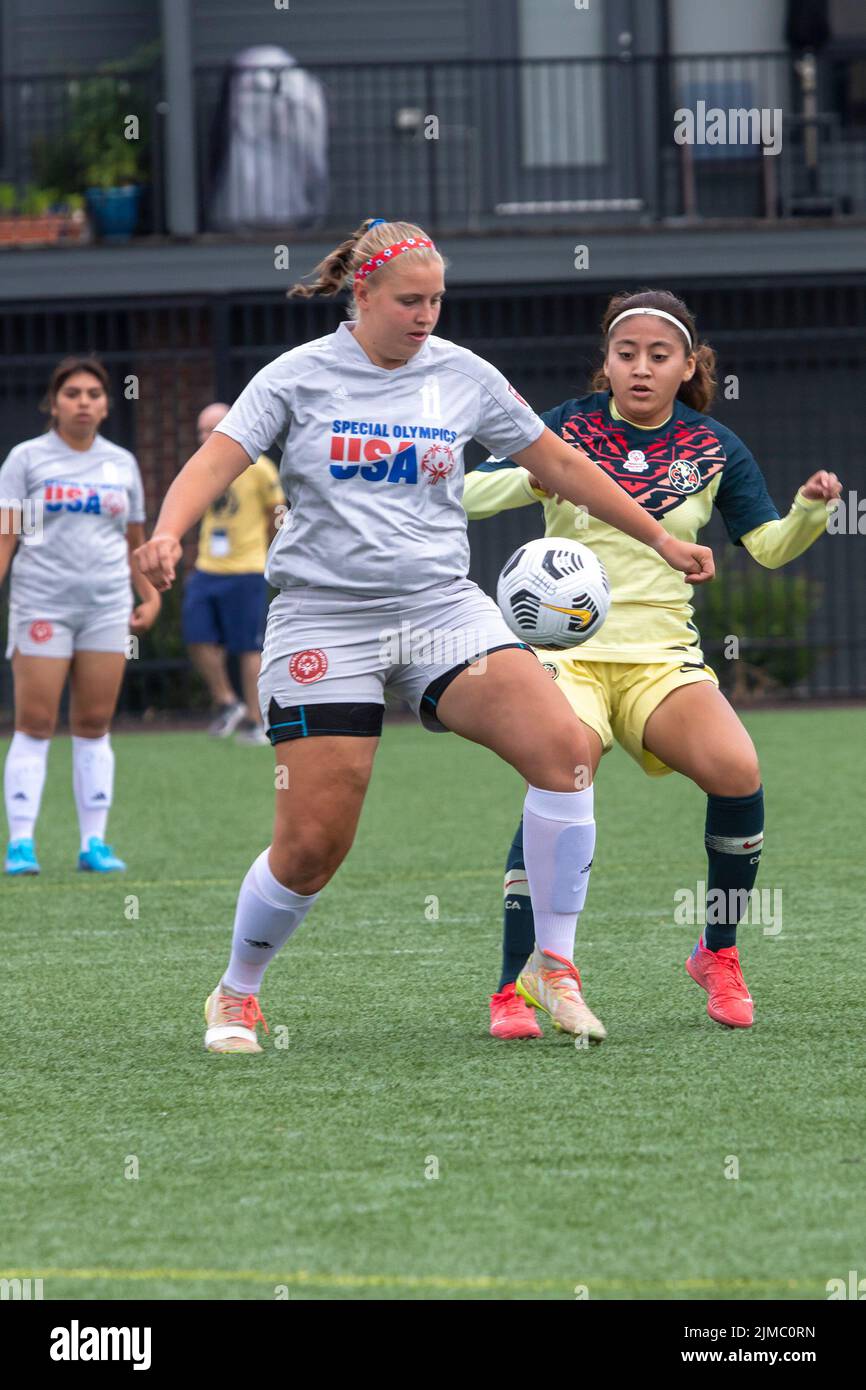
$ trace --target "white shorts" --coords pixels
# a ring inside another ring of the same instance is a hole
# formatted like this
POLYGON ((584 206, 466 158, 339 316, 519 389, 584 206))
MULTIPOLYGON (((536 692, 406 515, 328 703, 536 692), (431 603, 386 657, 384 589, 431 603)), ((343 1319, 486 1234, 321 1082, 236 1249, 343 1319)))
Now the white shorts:
POLYGON ((436 717, 436 703, 444 687, 439 678, 453 676, 476 658, 497 648, 526 646, 508 628, 496 603, 471 581, 459 578, 444 586, 397 598, 348 600, 335 590, 318 587, 281 591, 270 604, 258 688, 263 721, 273 743, 313 733, 377 734, 381 728, 381 712, 387 696, 404 700, 430 730, 445 731, 436 717), (322 706, 343 710, 329 724, 322 706))
POLYGON ((69 658, 77 651, 95 651, 125 654, 132 608, 84 609, 48 612, 29 605, 22 608, 10 603, 6 656, 10 659, 16 650, 24 655, 69 658))

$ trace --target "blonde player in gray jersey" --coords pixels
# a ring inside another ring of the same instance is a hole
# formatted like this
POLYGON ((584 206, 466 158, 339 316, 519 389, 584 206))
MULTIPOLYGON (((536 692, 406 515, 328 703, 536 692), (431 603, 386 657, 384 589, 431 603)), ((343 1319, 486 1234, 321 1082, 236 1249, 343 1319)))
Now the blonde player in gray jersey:
POLYGON ((14 447, 0 470, 0 584, 12 562, 7 656, 12 660, 15 700, 15 731, 5 761, 4 792, 10 836, 4 872, 13 876, 38 874, 34 835, 46 773, 48 753, 66 680, 70 681, 70 720, 73 748, 73 785, 80 830, 79 869, 101 873, 122 871, 125 866, 104 839, 113 790, 114 760, 109 731, 124 671, 128 634, 147 631, 159 612, 161 597, 146 579, 136 573, 135 585, 141 600, 133 612, 130 551, 144 541, 144 497, 138 465, 133 455, 98 434, 109 410, 108 377, 103 364, 91 357, 69 357, 55 367, 43 406, 52 421, 44 434, 14 447))
POLYGON ((529 783, 524 806, 525 858, 554 1018, 569 1032, 583 1032, 591 1018, 572 959, 577 916, 584 902, 594 844, 593 791, 583 780, 590 761, 586 736, 564 697, 529 650, 515 640, 493 601, 467 579, 469 555, 462 495, 464 445, 473 437, 499 457, 513 457, 549 488, 654 549, 693 583, 713 576, 710 550, 674 539, 579 452, 549 430, 494 366, 434 333, 444 294, 444 260, 423 230, 411 223, 367 221, 320 264, 315 283, 292 292, 334 295, 350 287, 352 318, 333 333, 289 351, 258 373, 208 440, 182 469, 166 496, 152 539, 137 552, 142 571, 159 591, 173 583, 183 537, 208 506, 276 438, 285 438, 280 477, 292 510, 268 553, 267 579, 280 591, 270 607, 259 685, 261 707, 278 765, 273 843, 256 858, 240 888, 229 965, 206 1004, 205 1047, 214 1052, 258 1052, 259 990, 267 965, 301 923, 348 852, 354 837, 381 730, 385 689, 404 697, 429 729, 454 732, 495 751, 529 783))

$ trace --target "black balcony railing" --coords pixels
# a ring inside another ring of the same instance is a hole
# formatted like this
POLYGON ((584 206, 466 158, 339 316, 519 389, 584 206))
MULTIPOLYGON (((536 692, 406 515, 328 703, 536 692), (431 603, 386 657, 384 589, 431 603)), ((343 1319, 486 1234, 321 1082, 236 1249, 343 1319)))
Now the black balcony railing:
MULTIPOLYGON (((831 54, 817 62, 813 83, 805 66, 788 54, 749 54, 660 58, 636 56, 329 65, 231 70, 200 67, 194 77, 199 223, 201 232, 341 232, 371 214, 409 217, 436 232, 485 231, 593 223, 644 223, 682 218, 746 218, 866 215, 866 49, 831 54)), ((144 191, 137 233, 163 232, 163 106, 159 68, 134 73, 16 78, 4 82, 0 104, 0 179, 20 190, 32 186, 80 192, 91 178, 120 181, 133 175, 144 191), (135 141, 127 141, 124 120, 133 115, 140 123, 135 141)))
POLYGON ((163 130, 164 110, 158 69, 129 72, 34 76, 5 78, 0 87, 0 218, 7 214, 6 240, 14 240, 14 218, 25 216, 32 208, 90 206, 92 210, 103 189, 130 187, 137 188, 134 235, 153 235, 164 230, 163 130))
POLYGON ((770 217, 795 215, 820 196, 827 213, 866 213, 866 119, 843 95, 851 88, 839 66, 866 71, 866 55, 851 54, 817 70, 814 113, 808 106, 802 67, 785 54, 669 58, 617 57, 331 65, 307 68, 243 70, 235 75, 203 68, 196 75, 202 225, 213 229, 292 226, 344 229, 373 212, 401 213, 435 230, 484 230, 595 218, 618 222, 694 217, 770 217))
MULTIPOLYGON (((846 523, 777 573, 760 569, 741 548, 732 547, 717 516, 705 535, 717 551, 718 579, 698 595, 698 621, 708 658, 736 696, 754 692, 783 699, 866 697, 866 605, 862 575, 861 421, 856 408, 866 367, 866 284, 833 282, 765 289, 678 285, 719 356, 720 397, 712 412, 746 442, 758 460, 780 511, 786 512, 798 485, 821 467, 835 470, 844 482, 846 523), (737 660, 727 659, 730 634, 741 641, 737 660)), ((136 454, 143 471, 150 525, 175 474, 194 449, 197 412, 211 399, 233 399, 260 367, 292 346, 333 330, 343 311, 334 301, 290 302, 280 295, 214 295, 209 298, 127 299, 96 307, 87 304, 10 306, 0 318, 0 462, 16 443, 42 429, 38 406, 52 367, 67 352, 97 349, 110 370, 114 405, 104 433, 136 454), (139 398, 129 401, 123 386, 134 376, 139 398)), ((597 338, 586 327, 599 322, 608 295, 599 289, 512 287, 510 293, 457 286, 450 291, 440 331, 495 363, 539 410, 584 392, 597 357, 597 338)), ((139 655, 129 662, 121 707, 125 713, 203 709, 203 690, 188 663, 180 632, 177 586, 167 595, 159 622, 142 640, 139 655)), ((540 508, 530 507, 471 524, 472 576, 490 592, 510 551, 542 527, 540 508)), ((11 679, 8 664, 0 664, 0 718, 9 718, 11 679)), ((485 456, 475 443, 466 451, 471 465, 485 456)))

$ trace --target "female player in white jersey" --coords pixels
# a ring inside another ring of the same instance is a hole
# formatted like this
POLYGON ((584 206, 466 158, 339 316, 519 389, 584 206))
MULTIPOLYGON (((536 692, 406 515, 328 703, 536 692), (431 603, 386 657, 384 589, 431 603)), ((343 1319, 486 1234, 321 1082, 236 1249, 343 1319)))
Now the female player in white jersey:
MULTIPOLYGON (((546 666, 584 726, 593 772, 615 738, 652 777, 676 770, 695 782, 707 796, 705 843, 708 859, 706 924, 685 968, 706 991, 709 1017, 731 1027, 750 1027, 754 1006, 742 975, 736 943, 737 924, 758 871, 764 828, 763 792, 755 747, 703 658, 687 597, 650 552, 591 516, 576 517, 574 507, 551 496, 516 460, 490 459, 467 477, 463 503, 471 519, 544 500, 546 534, 584 540, 604 564, 612 588, 612 607, 603 629, 573 653, 544 654, 546 666)), ((593 394, 564 402, 541 416, 552 430, 588 455, 602 472, 675 536, 694 541, 716 506, 732 539, 766 567, 775 568, 800 555, 826 528, 828 506, 841 490, 836 476, 821 469, 802 485, 787 516, 780 520, 754 458, 735 434, 705 414, 715 395, 714 352, 698 339, 694 316, 671 291, 652 290, 613 297, 602 322, 604 365, 596 375, 593 394)), ((539 1036, 540 1028, 524 999, 544 1005, 544 969, 532 956, 534 895, 525 867, 519 826, 506 865, 504 955, 499 988, 491 1000, 491 1034, 504 1038, 539 1036)))
POLYGON ((132 454, 100 436, 99 430, 109 411, 109 380, 103 364, 91 357, 69 357, 60 362, 52 374, 43 408, 52 420, 46 433, 13 447, 0 471, 0 583, 12 565, 7 655, 12 659, 16 727, 5 761, 4 786, 9 835, 5 872, 11 876, 38 874, 34 835, 46 773, 48 753, 66 680, 70 680, 70 720, 73 748, 73 785, 80 832, 79 869, 105 873, 126 868, 104 839, 113 790, 114 760, 109 731, 124 671, 128 634, 147 631, 159 612, 161 597, 138 573, 133 577, 141 602, 133 609, 130 552, 144 541, 144 496, 138 465, 132 454))
POLYGON ((577 785, 575 771, 589 760, 586 739, 567 702, 531 652, 515 641, 495 604, 467 579, 468 545, 462 503, 462 450, 470 437, 518 457, 546 483, 660 553, 671 566, 698 583, 713 573, 709 550, 673 538, 543 423, 497 370, 472 353, 433 335, 443 296, 443 260, 424 231, 410 223, 367 222, 320 264, 317 283, 296 290, 333 294, 352 286, 357 317, 324 337, 289 351, 258 373, 208 440, 184 467, 167 494, 153 537, 138 554, 143 571, 160 590, 172 582, 183 536, 233 480, 278 437, 286 437, 280 475, 292 512, 271 547, 266 576, 280 591, 270 607, 259 686, 262 709, 280 767, 272 845, 256 859, 240 888, 229 967, 207 1003, 205 1046, 212 1051, 257 1051, 258 992, 266 966, 299 925, 351 847, 380 734, 385 686, 406 699, 430 728, 450 730, 492 749, 517 769, 529 784, 525 805, 526 853, 540 942, 561 960, 561 988, 583 1007, 571 957, 577 911, 584 894, 594 841, 592 789, 577 785))

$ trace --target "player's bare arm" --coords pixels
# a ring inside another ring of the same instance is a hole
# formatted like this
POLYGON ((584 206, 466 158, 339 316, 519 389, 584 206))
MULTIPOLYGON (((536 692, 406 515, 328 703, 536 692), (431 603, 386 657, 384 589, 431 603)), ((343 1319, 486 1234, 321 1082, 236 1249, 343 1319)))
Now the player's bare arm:
POLYGON ((142 573, 135 557, 135 551, 145 543, 145 534, 143 522, 130 522, 127 527, 127 541, 129 552, 131 577, 134 589, 141 601, 134 608, 130 621, 130 630, 134 633, 148 631, 158 617, 161 607, 161 598, 159 592, 142 573))
POLYGON ((544 433, 529 447, 514 454, 514 460, 539 480, 544 488, 579 506, 586 506, 591 514, 657 551, 671 567, 683 572, 687 581, 695 584, 704 582, 715 576, 712 550, 696 543, 680 541, 671 535, 590 461, 585 454, 560 438, 548 428, 544 433))
POLYGON ((201 519, 207 509, 251 463, 251 459, 241 445, 225 434, 215 430, 184 466, 169 488, 164 501, 151 539, 134 551, 138 572, 160 592, 167 590, 175 578, 176 566, 181 554, 181 537, 201 519))
POLYGON ((0 508, 0 585, 4 581, 16 549, 18 537, 16 533, 16 514, 14 508, 0 508))

